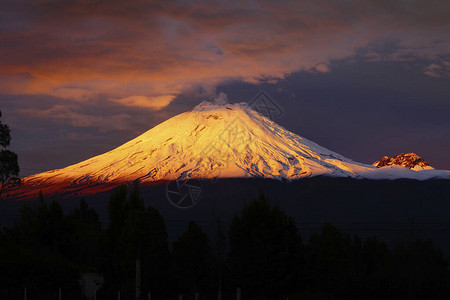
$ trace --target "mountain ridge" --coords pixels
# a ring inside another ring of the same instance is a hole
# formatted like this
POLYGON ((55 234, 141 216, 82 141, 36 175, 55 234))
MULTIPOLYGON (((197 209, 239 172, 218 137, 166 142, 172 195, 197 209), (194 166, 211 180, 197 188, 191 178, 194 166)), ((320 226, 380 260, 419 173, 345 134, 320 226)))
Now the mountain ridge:
POLYGON ((240 177, 258 176, 278 179, 283 178, 300 178, 315 175, 339 173, 339 175, 356 176, 354 169, 370 169, 372 166, 355 162, 288 131, 253 110, 243 103, 235 104, 217 105, 203 102, 191 111, 180 114, 156 126, 132 140, 110 151, 66 168, 51 171, 27 177, 28 182, 69 179, 76 183, 92 180, 100 182, 122 179, 126 181, 138 180, 145 181, 170 180, 180 178, 240 177))
POLYGON ((399 165, 411 169, 416 170, 420 170, 435 169, 429 165, 422 157, 413 152, 403 153, 396 155, 390 158, 387 156, 382 157, 377 161, 372 164, 377 167, 381 167, 395 165, 399 165))
POLYGON ((145 183, 151 183, 193 178, 248 178, 253 177, 292 180, 315 176, 348 177, 362 179, 389 179, 406 178, 424 180, 432 178, 450 178, 450 172, 441 170, 424 170, 418 171, 391 165, 380 168, 370 165, 356 162, 287 130, 249 107, 247 103, 241 103, 218 105, 203 101, 191 111, 179 114, 161 123, 135 138, 112 150, 67 167, 29 176, 23 179, 23 185, 32 190, 47 187, 59 188, 86 185, 115 185, 137 181, 145 183))

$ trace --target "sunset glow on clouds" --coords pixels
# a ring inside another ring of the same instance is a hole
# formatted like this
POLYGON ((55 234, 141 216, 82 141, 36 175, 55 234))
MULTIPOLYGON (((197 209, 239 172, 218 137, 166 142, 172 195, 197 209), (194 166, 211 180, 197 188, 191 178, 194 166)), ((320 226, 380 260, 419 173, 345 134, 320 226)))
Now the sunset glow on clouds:
POLYGON ((121 1, 8 1, 2 5, 4 15, 8 17, 2 22, 1 33, 0 92, 6 94, 45 94, 71 101, 88 101, 102 94, 106 100, 126 105, 159 109, 169 104, 170 100, 195 84, 214 85, 232 78, 254 83, 262 80, 283 78, 287 74, 301 70, 327 72, 329 61, 353 56, 361 48, 368 59, 409 60, 424 58, 438 61, 442 72, 432 72, 437 69, 431 65, 426 72, 432 76, 447 73, 449 63, 444 56, 449 55, 449 31, 448 4, 444 2, 437 4, 403 1, 364 1, 360 3, 321 1, 306 4, 295 1, 286 1, 281 4, 274 1, 238 1, 234 2, 206 1, 169 1, 165 2, 137 1, 125 4, 121 1), (395 45, 388 53, 379 53, 376 47, 382 47, 386 42, 395 45))
POLYGON ((0 106, 18 116, 68 124, 74 127, 94 127, 100 130, 124 129, 133 125, 132 109, 143 109, 158 116, 157 121, 174 114, 164 110, 177 99, 187 97, 201 88, 201 97, 215 97, 218 85, 233 82, 256 84, 269 83, 274 84, 297 72, 316 74, 332 73, 332 64, 337 61, 392 62, 420 62, 419 70, 423 75, 437 79, 448 78, 450 74, 450 1, 208 1, 74 1, 52 1, 0 0, 0 101, 10 103, 15 96, 25 100, 0 106))
POLYGON ((119 103, 123 105, 155 109, 160 109, 165 107, 176 97, 172 95, 165 95, 163 96, 155 96, 151 97, 139 96, 130 96, 125 98, 117 99, 115 102, 119 103))

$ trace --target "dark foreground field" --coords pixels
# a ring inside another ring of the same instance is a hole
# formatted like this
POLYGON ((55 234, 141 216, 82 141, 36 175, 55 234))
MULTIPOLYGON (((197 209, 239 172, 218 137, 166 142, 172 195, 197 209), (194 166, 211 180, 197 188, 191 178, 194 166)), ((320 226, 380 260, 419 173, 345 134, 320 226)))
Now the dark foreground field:
POLYGON ((11 299, 23 299, 24 287, 28 290, 29 299, 56 298, 61 287, 66 299, 82 299, 78 281, 80 274, 90 272, 101 273, 105 281, 96 299, 116 299, 120 290, 122 299, 134 299, 135 261, 139 252, 142 266, 142 299, 147 299, 148 290, 152 292, 152 299, 178 299, 180 293, 187 299, 194 299, 195 290, 200 293, 200 299, 217 299, 218 281, 222 282, 224 299, 235 299, 238 286, 242 289, 242 300, 257 297, 264 299, 410 299, 443 299, 449 295, 450 279, 446 261, 450 256, 450 180, 415 181, 411 180, 377 181, 317 177, 299 181, 287 182, 258 179, 225 179, 214 181, 194 180, 185 185, 181 181, 179 191, 175 182, 149 186, 141 185, 137 194, 132 183, 128 188, 84 197, 85 201, 80 207, 80 197, 42 195, 45 201, 29 200, 23 209, 24 201, 4 200, 0 207, 2 229, 0 291, 11 299))

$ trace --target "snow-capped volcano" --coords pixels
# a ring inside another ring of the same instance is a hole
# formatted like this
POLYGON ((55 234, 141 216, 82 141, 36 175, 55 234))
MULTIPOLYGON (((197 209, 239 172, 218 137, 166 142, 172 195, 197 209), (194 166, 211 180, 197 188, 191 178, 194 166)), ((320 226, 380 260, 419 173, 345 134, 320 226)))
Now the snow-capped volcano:
MULTIPOLYGON (((136 181, 148 182, 189 178, 199 178, 256 177, 280 179, 294 179, 312 176, 322 175, 380 179, 381 178, 415 177, 391 168, 387 170, 370 165, 355 162, 287 130, 250 108, 246 103, 218 105, 203 102, 191 111, 180 114, 158 125, 132 140, 113 150, 68 167, 34 175, 24 178, 23 183, 29 186, 49 185, 63 182, 68 185, 76 185, 82 183, 119 183, 136 181)), ((421 175, 420 179, 433 178, 433 173, 421 175)), ((441 175, 450 176, 450 172, 444 171, 441 175)))

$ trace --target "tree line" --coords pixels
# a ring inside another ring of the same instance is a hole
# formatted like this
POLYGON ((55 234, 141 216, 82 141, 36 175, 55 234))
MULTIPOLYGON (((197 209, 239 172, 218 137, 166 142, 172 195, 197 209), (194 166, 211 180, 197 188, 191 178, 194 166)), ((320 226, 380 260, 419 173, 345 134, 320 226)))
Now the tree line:
MULTIPOLYGON (((13 181, 20 181, 19 177, 18 179, 20 169, 18 163, 18 158, 17 154, 6 148, 10 146, 11 138, 10 129, 7 124, 3 124, 0 119, 0 199, 1 200, 4 187, 8 182, 13 181)), ((0 110, 0 117, 1 119, 2 114, 0 110)))
POLYGON ((395 245, 390 245, 376 237, 364 239, 348 235, 332 224, 324 223, 320 232, 312 235, 305 242, 293 219, 281 210, 278 205, 273 206, 263 194, 244 205, 242 211, 234 216, 228 228, 223 228, 218 221, 214 236, 209 236, 192 220, 184 231, 170 246, 164 218, 153 206, 145 206, 137 185, 130 191, 124 186, 117 188, 111 195, 108 206, 109 224, 101 226, 97 212, 81 199, 79 207, 65 215, 58 201, 46 202, 41 192, 36 204, 24 204, 20 211, 20 218, 12 226, 0 228, 0 293, 3 299, 23 299, 23 289, 27 288, 29 299, 56 299, 59 287, 63 291, 64 299, 82 299, 79 282, 80 274, 92 272, 102 274, 104 283, 97 294, 97 299, 117 299, 119 290, 121 299, 135 299, 136 259, 140 259, 142 299, 146 299, 149 291, 152 299, 179 299, 180 294, 186 299, 193 299, 196 292, 199 299, 236 299, 236 289, 241 288, 241 299, 448 299, 450 292, 449 270, 442 252, 429 240, 423 240, 413 237, 395 245))

